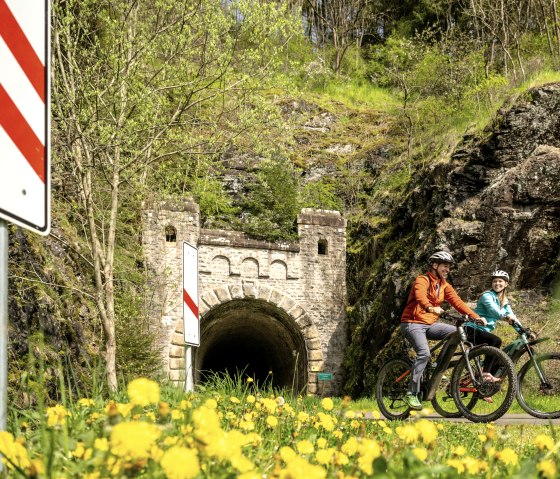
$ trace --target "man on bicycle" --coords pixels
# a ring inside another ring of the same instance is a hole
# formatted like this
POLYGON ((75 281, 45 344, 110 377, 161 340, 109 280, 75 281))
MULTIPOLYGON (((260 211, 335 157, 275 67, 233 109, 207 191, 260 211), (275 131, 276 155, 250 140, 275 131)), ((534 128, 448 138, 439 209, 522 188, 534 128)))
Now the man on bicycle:
POLYGON ((410 409, 421 410, 422 405, 418 398, 422 374, 430 358, 430 352, 428 340, 439 340, 456 331, 455 326, 439 322, 438 318, 444 311, 441 307, 442 302, 446 301, 461 314, 468 315, 472 318, 480 320, 485 324, 485 320, 465 304, 453 288, 446 280, 454 261, 452 255, 445 251, 438 251, 429 257, 429 268, 426 273, 418 276, 413 283, 405 308, 401 317, 401 331, 411 344, 417 354, 413 364, 411 378, 405 400, 410 409))

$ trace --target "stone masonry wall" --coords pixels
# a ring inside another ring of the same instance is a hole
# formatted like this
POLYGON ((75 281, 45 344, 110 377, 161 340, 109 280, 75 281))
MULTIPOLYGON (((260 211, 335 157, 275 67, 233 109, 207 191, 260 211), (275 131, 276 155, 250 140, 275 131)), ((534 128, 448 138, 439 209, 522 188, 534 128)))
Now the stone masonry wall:
POLYGON ((199 309, 202 328, 205 316, 212 308, 235 298, 254 298, 263 299, 281 309, 292 319, 302 333, 307 348, 308 393, 338 394, 343 385, 342 364, 347 338, 345 309, 346 291, 345 277, 346 261, 346 222, 338 212, 304 209, 297 218, 299 238, 298 243, 271 243, 252 239, 239 232, 200 229, 198 205, 187 200, 183 202, 144 204, 143 244, 148 268, 154 273, 150 283, 154 294, 150 309, 154 326, 158 329, 158 339, 167 372, 172 381, 184 381, 184 343, 182 325, 182 244, 184 240, 198 248, 199 262, 199 309), (333 372, 333 381, 316 381, 318 371, 333 372), (168 236, 175 231, 175 238, 168 236))

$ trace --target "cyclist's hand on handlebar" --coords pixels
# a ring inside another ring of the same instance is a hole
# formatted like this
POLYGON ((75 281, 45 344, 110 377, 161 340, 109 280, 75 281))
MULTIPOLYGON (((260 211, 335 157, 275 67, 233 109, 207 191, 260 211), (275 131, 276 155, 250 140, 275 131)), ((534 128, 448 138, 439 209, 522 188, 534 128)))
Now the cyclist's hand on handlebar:
POLYGON ((488 324, 487 320, 483 317, 481 317, 479 318, 474 320, 475 323, 482 326, 486 326, 488 324))
POLYGON ((430 312, 435 314, 439 316, 440 315, 441 315, 446 312, 445 311, 444 309, 438 306, 434 307, 431 307, 430 312))
POLYGON ((528 328, 526 330, 526 335, 528 340, 531 341, 536 340, 538 336, 537 335, 535 332, 528 328))

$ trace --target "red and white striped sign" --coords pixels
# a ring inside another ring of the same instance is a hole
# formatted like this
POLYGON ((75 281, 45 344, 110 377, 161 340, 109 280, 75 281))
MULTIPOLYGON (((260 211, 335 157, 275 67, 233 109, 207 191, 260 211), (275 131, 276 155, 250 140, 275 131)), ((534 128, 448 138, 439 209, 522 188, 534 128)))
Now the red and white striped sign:
POLYGON ((49 73, 48 68, 49 50, 49 0, 0 0, 0 217, 46 236, 50 229, 50 178, 48 154, 49 150, 49 73))
POLYGON ((186 242, 183 242, 183 309, 184 333, 185 343, 189 345, 196 346, 200 346, 200 332, 199 313, 198 306, 199 302, 198 297, 198 249, 186 242))

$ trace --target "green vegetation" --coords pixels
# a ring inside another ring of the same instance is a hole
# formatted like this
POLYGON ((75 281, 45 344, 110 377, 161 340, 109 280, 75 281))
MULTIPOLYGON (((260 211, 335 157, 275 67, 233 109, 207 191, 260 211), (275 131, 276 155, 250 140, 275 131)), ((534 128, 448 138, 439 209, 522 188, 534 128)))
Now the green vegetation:
MULTIPOLYGON (((294 217, 302 207, 338 209, 348 218, 349 299, 352 307, 379 279, 383 264, 409 257, 420 241, 407 235, 395 242, 391 216, 412 193, 410 186, 422 168, 446 161, 463 137, 480 133, 507 99, 533 86, 560 80, 556 0, 502 4, 501 11, 492 0, 476 0, 466 5, 444 0, 430 3, 414 0, 396 7, 392 1, 349 0, 269 2, 203 0, 194 4, 169 0, 150 2, 54 0, 53 5, 52 173, 54 238, 44 243, 18 232, 13 241, 11 263, 14 308, 18 316, 11 360, 10 389, 14 396, 34 349, 52 370, 47 397, 58 398, 58 356, 77 360, 67 388, 74 393, 92 387, 89 368, 106 363, 110 390, 136 373, 153 376, 159 369, 152 325, 148 324, 150 272, 144 269, 140 237, 142 201, 192 197, 200 204, 204 227, 235 227, 257 237, 273 241, 294 239, 294 217), (26 313, 27 304, 39 305, 26 313)), ((369 346, 358 339, 371 328, 358 306, 350 313, 355 344, 347 357, 362 365, 369 346)), ((374 301, 366 315, 391 319, 382 301, 374 301)), ((349 384, 358 387, 362 372, 350 370, 349 384)))
POLYGON ((557 477, 558 449, 557 430, 552 426, 504 426, 434 422, 423 418, 425 411, 413 416, 412 421, 387 423, 374 411, 363 411, 362 404, 346 399, 289 397, 281 391, 257 388, 250 378, 234 380, 216 375, 211 382, 190 394, 170 386, 161 388, 156 382, 143 378, 133 380, 124 388, 116 390, 108 401, 98 396, 72 398, 64 395, 59 403, 32 410, 10 409, 8 432, 0 431, 0 451, 3 455, 4 469, 0 477, 45 478, 55 477, 97 479, 112 477, 141 477, 177 479, 212 477, 237 477, 245 479, 303 477, 309 478, 424 477, 450 478, 467 477, 500 478, 519 477, 551 479, 557 477))

